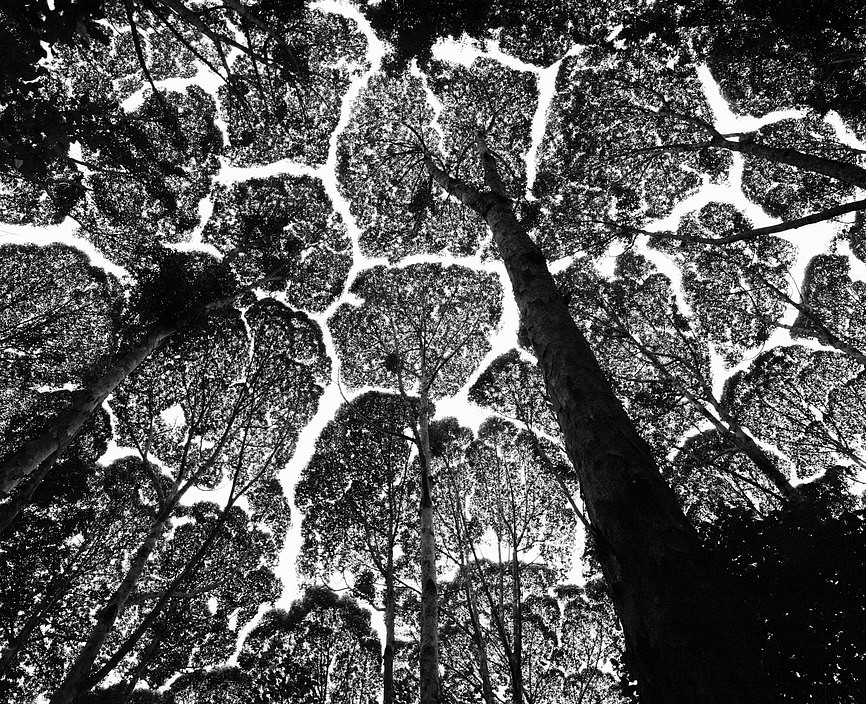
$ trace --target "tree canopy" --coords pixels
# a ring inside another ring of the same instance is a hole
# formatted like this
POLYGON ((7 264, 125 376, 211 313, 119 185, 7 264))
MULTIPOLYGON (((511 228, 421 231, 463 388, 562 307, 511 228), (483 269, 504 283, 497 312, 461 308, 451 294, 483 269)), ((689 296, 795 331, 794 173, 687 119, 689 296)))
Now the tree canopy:
POLYGON ((0 694, 11 702, 442 704, 860 702, 866 697, 864 490, 866 486, 866 237, 866 11, 859 2, 662 1, 651 3, 358 0, 352 3, 263 0, 22 0, 0 10, 0 694))

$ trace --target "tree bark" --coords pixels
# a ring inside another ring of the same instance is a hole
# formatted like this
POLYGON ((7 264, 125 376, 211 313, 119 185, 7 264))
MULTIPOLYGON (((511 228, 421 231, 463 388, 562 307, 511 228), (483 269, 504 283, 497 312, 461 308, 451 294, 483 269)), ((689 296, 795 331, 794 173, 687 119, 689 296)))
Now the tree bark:
POLYGON ((435 540, 433 507, 430 482, 430 468, 431 454, 429 442, 429 401, 423 379, 422 384, 419 414, 419 460, 421 469, 420 528, 420 567, 422 587, 421 593, 420 644, 419 658, 420 672, 420 704, 438 704, 440 695, 439 667, 438 618, 438 592, 436 568, 436 545, 435 540))
POLYGON ((518 553, 516 543, 512 547, 511 567, 512 589, 512 622, 513 644, 510 662, 512 685, 512 704, 523 704, 522 653, 522 612, 520 582, 520 574, 518 553))
POLYGON ((788 165, 803 170, 821 174, 840 181, 866 189, 866 169, 851 163, 813 155, 798 151, 794 149, 775 147, 748 140, 732 141, 720 136, 712 139, 711 146, 726 149, 773 162, 788 165))
POLYGON ((60 451, 72 441, 84 425, 112 392, 122 382, 156 350, 176 329, 171 327, 158 327, 150 332, 139 345, 132 349, 88 386, 87 390, 68 410, 58 416, 41 435, 26 443, 0 467, 0 496, 9 494, 20 482, 38 469, 41 464, 60 451))
POLYGON ((384 616, 385 632, 385 646, 383 656, 383 704, 394 704, 394 671, 395 637, 395 620, 396 606, 395 589, 393 573, 393 550, 388 560, 389 566, 389 573, 385 575, 385 612, 384 616))
POLYGON ((135 556, 121 583, 115 590, 105 607, 98 612, 96 622, 87 640, 59 688, 51 698, 50 704, 72 704, 86 686, 94 663, 112 628, 124 610, 128 600, 144 571, 149 558, 165 529, 168 520, 180 496, 176 495, 175 500, 160 512, 135 556))
MULTIPOLYGON (((726 576, 703 550, 696 532, 685 517, 671 488, 663 481, 648 446, 636 432, 559 293, 544 256, 517 219, 498 179, 487 177, 488 191, 481 192, 446 174, 428 157, 425 161, 429 173, 442 188, 482 216, 490 228, 510 278, 522 320, 534 350, 572 462, 579 476, 588 515, 595 529, 611 547, 598 554, 624 631, 631 669, 638 680, 642 704, 753 704, 769 702, 769 691, 760 670, 760 650, 726 576)), ((477 143, 486 173, 495 172, 495 164, 481 136, 477 143)))
POLYGON ((0 657, 0 677, 14 661, 18 654, 25 645, 35 630, 44 622, 46 614, 59 599, 66 594, 75 577, 66 577, 56 584, 50 595, 44 599, 30 616, 15 636, 7 645, 0 657))

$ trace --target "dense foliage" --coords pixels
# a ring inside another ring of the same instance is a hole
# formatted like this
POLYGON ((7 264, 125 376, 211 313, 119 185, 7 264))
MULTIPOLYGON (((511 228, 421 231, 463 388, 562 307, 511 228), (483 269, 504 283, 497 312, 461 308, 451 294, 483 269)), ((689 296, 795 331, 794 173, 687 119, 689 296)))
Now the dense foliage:
POLYGON ((648 3, 369 0, 352 5, 270 0, 24 0, 0 10, 0 696, 11 703, 264 704, 268 702, 344 704, 421 704, 604 704, 669 702, 647 678, 646 653, 678 640, 688 623, 638 634, 623 589, 649 589, 652 578, 626 586, 611 565, 625 553, 657 549, 617 543, 617 521, 647 521, 647 534, 676 524, 695 536, 700 563, 732 607, 715 619, 736 623, 745 604, 744 651, 767 676, 777 701, 852 704, 866 699, 866 564, 863 490, 866 485, 866 200, 865 14, 860 2, 663 1, 648 3), (555 375, 569 360, 537 344, 546 320, 524 296, 541 264, 600 375, 643 440, 638 452, 675 496, 675 516, 656 507, 657 495, 639 474, 600 501, 588 494, 585 470, 594 452, 614 466, 628 449, 596 443, 576 457, 560 390, 584 381, 555 375), (503 256, 502 227, 527 233, 537 246, 528 254, 503 256), (615 515, 622 495, 642 514, 615 515))

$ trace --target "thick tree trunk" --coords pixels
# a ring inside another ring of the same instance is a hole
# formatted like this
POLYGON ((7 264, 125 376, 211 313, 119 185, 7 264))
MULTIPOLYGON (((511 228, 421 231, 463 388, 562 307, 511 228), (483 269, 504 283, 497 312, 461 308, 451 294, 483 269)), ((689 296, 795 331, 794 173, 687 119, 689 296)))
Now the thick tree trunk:
POLYGON ((111 393, 176 330, 169 327, 159 327, 149 333, 141 343, 126 354, 89 385, 87 389, 73 405, 53 421, 44 433, 28 442, 0 466, 0 496, 7 495, 24 479, 36 471, 44 462, 67 446, 111 393))
POLYGON ((46 460, 41 463, 38 470, 29 475, 18 488, 12 497, 4 504, 0 505, 0 537, 10 527, 21 510, 28 506, 36 490, 71 441, 66 442, 46 460))
POLYGON ((610 548, 598 554, 624 631, 631 668, 638 680, 642 704, 754 704, 770 701, 760 668, 760 653, 738 602, 733 596, 725 574, 711 562, 668 485, 663 481, 648 446, 637 434, 567 308, 548 269, 545 257, 516 219, 495 172, 495 165, 481 138, 478 145, 491 191, 482 193, 447 175, 428 158, 425 163, 435 182, 482 216, 490 228, 511 281, 521 318, 536 355, 565 440, 567 452, 579 476, 589 519, 610 548))
POLYGON ((385 644, 383 656, 383 704, 394 704, 394 665, 395 643, 395 625, 396 603, 393 570, 393 556, 389 555, 388 565, 389 573, 385 575, 385 612, 384 616, 385 632, 385 644))
POLYGON ((420 649, 419 654, 420 676, 420 704, 438 704, 440 695, 439 667, 438 618, 438 592, 436 566, 436 548, 434 526, 434 515, 430 482, 430 469, 431 453, 429 443, 429 402, 426 389, 422 388, 419 413, 419 433, 420 439, 419 458, 421 470, 420 529, 421 616, 420 621, 420 649))
POLYGON ((806 171, 822 174, 837 180, 861 187, 866 189, 866 169, 854 164, 800 152, 794 149, 775 147, 762 144, 747 139, 742 141, 732 141, 719 136, 712 141, 711 145, 781 164, 785 164, 806 171))
POLYGON ((144 541, 138 550, 122 581, 110 598, 107 604, 98 613, 95 625, 60 687, 51 698, 50 704, 72 704, 87 685, 94 663, 112 628, 124 610, 128 601, 144 571, 147 563, 165 529, 169 517, 176 502, 172 502, 171 508, 163 509, 151 527, 144 541))

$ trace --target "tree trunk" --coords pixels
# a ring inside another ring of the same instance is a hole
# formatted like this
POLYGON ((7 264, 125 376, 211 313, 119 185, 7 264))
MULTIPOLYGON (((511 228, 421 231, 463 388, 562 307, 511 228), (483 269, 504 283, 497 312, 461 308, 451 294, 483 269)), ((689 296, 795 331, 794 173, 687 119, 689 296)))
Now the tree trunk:
POLYGON ((521 317, 536 356, 565 441, 567 452, 579 476, 587 511, 593 526, 610 546, 598 554, 625 634, 630 667, 638 680, 641 704, 756 704, 770 701, 760 668, 760 652, 726 577, 705 552, 693 527, 688 523, 671 488, 663 481, 648 446, 637 434, 560 295, 543 254, 516 219, 482 135, 477 142, 490 191, 482 193, 445 173, 427 157, 426 168, 441 187, 481 215, 490 228, 511 281, 521 317))
POLYGON ((49 595, 40 603, 15 636, 7 645, 0 657, 0 677, 14 661, 18 654, 25 645, 32 634, 43 622, 47 613, 51 608, 68 590, 75 577, 67 577, 59 581, 49 595))
POLYGON ((89 385, 87 389, 69 409, 57 417, 40 436, 26 443, 0 466, 0 496, 9 494, 20 482, 38 469, 40 465, 65 447, 71 442, 94 413, 119 384, 153 353, 176 329, 169 327, 159 327, 149 333, 139 345, 131 350, 89 385))
POLYGON ((438 704, 440 694, 439 671, 438 616, 438 593, 436 567, 436 550, 433 508, 430 483, 430 465, 431 455, 429 443, 429 401, 422 380, 422 385, 419 415, 419 434, 420 438, 419 458, 421 469, 420 528, 420 567, 422 587, 421 593, 420 644, 419 658, 420 672, 420 704, 438 704))
POLYGON ((385 575, 386 586, 385 591, 385 612, 384 616, 385 630, 385 644, 383 656, 383 704, 394 704, 394 673, 395 627, 396 602, 393 572, 393 550, 388 561, 389 573, 385 575))
POLYGON ((520 601, 520 562, 517 556, 517 545, 513 545, 511 551, 511 630, 514 635, 514 644, 511 649, 511 656, 509 664, 511 671, 511 698, 512 704, 523 704, 523 611, 520 601))
POLYGON ((113 593, 106 606, 98 612, 96 623, 89 636, 59 688, 50 700, 50 704, 72 704, 86 686, 94 663, 112 628, 124 610, 127 602, 145 569, 147 562, 164 530, 176 502, 162 510, 138 550, 123 580, 113 593))
POLYGON ((471 568, 464 559, 462 567, 464 578, 464 590, 471 622, 482 688, 482 694, 485 704, 496 704, 497 700, 495 698, 491 682, 485 640, 482 633, 476 597, 471 574, 471 568))
POLYGON ((113 671, 117 666, 132 650, 146 632, 161 614, 167 603, 178 594, 182 585, 192 574, 202 560, 208 553, 221 531, 228 517, 228 513, 234 504, 235 496, 222 510, 218 520, 205 539, 192 556, 186 562, 183 569, 163 591, 152 608, 133 632, 129 635, 100 669, 85 681, 84 686, 88 690, 94 687, 113 671))
POLYGON ((512 684, 512 704, 523 704, 522 657, 522 613, 519 562, 516 543, 512 548, 511 570, 512 584, 512 620, 513 642, 512 655, 510 664, 512 684))
POLYGON ((717 137, 712 141, 711 145, 777 163, 784 164, 806 171, 822 174, 837 180, 866 189, 866 169, 850 163, 804 153, 794 149, 774 147, 748 140, 740 141, 731 141, 722 137, 717 137))
POLYGON ((4 504, 0 508, 0 537, 10 527, 21 510, 28 506, 36 490, 71 441, 71 438, 48 458, 42 462, 37 471, 29 475, 23 482, 23 486, 19 486, 18 491, 4 504))
MULTIPOLYGON (((26 477, 33 473, 47 459, 53 455, 58 459, 69 444, 81 430, 85 423, 113 391, 122 382, 156 350, 162 343, 180 329, 175 325, 163 325, 153 328, 139 345, 128 352, 89 385, 72 407, 57 417, 40 436, 26 443, 0 466, 0 498, 7 495, 26 477)), ((233 294, 204 305, 204 312, 210 313, 230 306, 241 296, 270 281, 280 278, 275 274, 271 274, 239 289, 233 294)))

